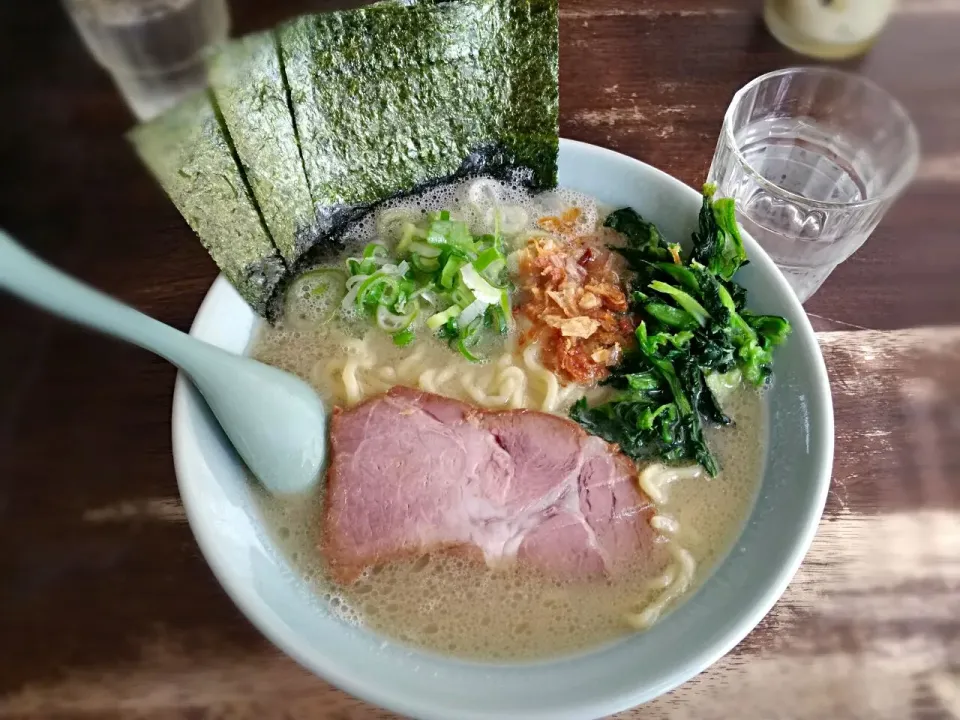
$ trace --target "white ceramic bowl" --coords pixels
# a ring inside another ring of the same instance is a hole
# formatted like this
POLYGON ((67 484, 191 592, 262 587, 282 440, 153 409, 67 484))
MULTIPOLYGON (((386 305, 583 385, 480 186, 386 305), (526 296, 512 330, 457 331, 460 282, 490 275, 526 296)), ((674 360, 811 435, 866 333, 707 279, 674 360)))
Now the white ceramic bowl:
MULTIPOLYGON (((180 490, 192 530, 210 566, 235 603, 269 639, 310 670, 353 695, 420 720, 497 719, 581 720, 609 715, 654 698, 693 677, 734 647, 766 614, 785 589, 810 544, 822 512, 830 480, 833 450, 833 416, 827 375, 816 339, 804 312, 770 259, 750 237, 744 238, 751 263, 737 278, 749 289, 751 306, 788 317, 795 331, 777 356, 774 387, 768 394, 771 421, 765 474, 755 507, 736 545, 701 588, 649 631, 581 655, 542 662, 497 665, 465 662, 410 649, 334 619, 296 576, 263 532, 243 469, 200 397, 183 377, 178 378, 173 403, 173 451, 180 490)), ((696 226, 700 194, 655 168, 609 150, 565 140, 560 145, 559 182, 615 206, 629 205, 657 224, 667 238, 687 239, 696 226)), ((243 353, 258 320, 222 276, 212 286, 197 315, 191 334, 228 350, 243 353)))

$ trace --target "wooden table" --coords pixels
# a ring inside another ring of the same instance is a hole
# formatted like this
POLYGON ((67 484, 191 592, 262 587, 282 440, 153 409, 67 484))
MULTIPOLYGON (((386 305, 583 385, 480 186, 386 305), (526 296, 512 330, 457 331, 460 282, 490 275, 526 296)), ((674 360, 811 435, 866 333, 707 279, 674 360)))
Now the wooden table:
MULTIPOLYGON (((870 56, 853 65, 897 94, 916 120, 924 145, 919 178, 858 254, 839 268, 809 303, 832 378, 838 430, 833 488, 819 534, 799 574, 777 607, 736 650, 702 675, 648 706, 623 715, 630 718, 726 719, 819 718, 960 718, 960 33, 960 1, 906 0, 870 56)), ((348 697, 308 674, 272 647, 236 610, 199 556, 177 496, 171 457, 169 419, 174 370, 150 355, 67 326, 3 297, 0 308, 0 718, 383 718, 392 716, 348 697)), ((106 76, 92 63, 54 0, 0 4, 0 224, 61 267, 176 327, 187 328, 216 271, 177 213, 144 172, 120 136, 132 122, 106 76)), ((733 0, 561 0, 561 133, 641 158, 696 186, 704 179, 725 107, 736 88, 760 73, 800 62, 765 34, 756 3, 733 0)), ((261 28, 321 3, 234 0, 235 32, 261 28)))

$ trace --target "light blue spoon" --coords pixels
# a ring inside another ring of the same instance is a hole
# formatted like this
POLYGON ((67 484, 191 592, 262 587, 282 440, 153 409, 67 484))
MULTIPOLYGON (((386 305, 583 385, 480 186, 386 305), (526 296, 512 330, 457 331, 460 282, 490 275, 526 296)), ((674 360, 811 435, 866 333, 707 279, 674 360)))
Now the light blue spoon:
POLYGON ((304 491, 317 481, 324 457, 326 445, 326 414, 320 399, 310 386, 295 376, 245 357, 235 355, 191 337, 95 290, 48 265, 21 247, 7 234, 0 229, 0 287, 52 313, 147 349, 171 362, 188 376, 203 396, 246 465, 271 493, 282 494, 304 491))

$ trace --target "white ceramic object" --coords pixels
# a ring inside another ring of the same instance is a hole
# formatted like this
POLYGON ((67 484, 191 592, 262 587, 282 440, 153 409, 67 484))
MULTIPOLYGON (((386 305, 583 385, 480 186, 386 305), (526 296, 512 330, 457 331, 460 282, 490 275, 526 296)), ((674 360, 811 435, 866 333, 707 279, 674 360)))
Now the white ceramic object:
MULTIPOLYGON (((750 290, 750 306, 790 318, 794 332, 777 355, 774 386, 768 394, 770 425, 765 475, 754 509, 738 541, 706 583, 650 630, 580 655, 533 663, 489 664, 462 661, 412 649, 336 620, 297 578, 261 528, 250 485, 223 435, 188 381, 178 378, 173 407, 173 452, 182 499, 199 546, 222 585, 247 617, 273 642, 307 668, 351 694, 418 720, 581 720, 602 717, 648 701, 695 676, 735 646, 770 610, 793 576, 811 542, 820 519, 830 481, 833 451, 833 415, 827 374, 814 333, 798 301, 770 259, 750 237, 744 238, 751 263, 736 278, 750 290)), ((668 239, 687 239, 697 224, 700 194, 662 172, 622 154, 565 139, 560 145, 559 182, 615 206, 630 205, 656 224, 668 239)), ((190 333, 233 352, 245 351, 258 320, 222 276, 210 289, 190 333)))

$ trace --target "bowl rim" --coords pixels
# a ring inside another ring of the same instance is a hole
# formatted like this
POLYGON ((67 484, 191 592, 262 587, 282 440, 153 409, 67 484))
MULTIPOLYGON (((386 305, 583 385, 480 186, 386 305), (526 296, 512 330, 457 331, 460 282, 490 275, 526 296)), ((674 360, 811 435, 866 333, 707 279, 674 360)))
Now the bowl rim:
MULTIPOLYGON (((810 546, 820 522, 831 482, 834 447, 834 414, 827 370, 813 329, 801 305, 771 259, 746 232, 743 238, 752 262, 773 278, 794 319, 794 338, 801 335, 809 341, 814 387, 809 388, 824 416, 810 428, 811 438, 822 451, 812 458, 814 465, 809 474, 817 490, 812 502, 802 509, 802 530, 791 539, 788 560, 771 572, 764 585, 762 593, 745 616, 733 621, 720 635, 692 651, 688 662, 671 670, 669 678, 658 683, 639 683, 628 690, 566 706, 560 711, 518 710, 514 715, 525 720, 578 720, 611 715, 649 701, 692 679, 733 649, 767 615, 792 580, 810 546)), ((242 580, 218 551, 211 523, 201 519, 201 507, 191 481, 193 470, 184 449, 190 427, 186 417, 195 399, 188 380, 182 372, 177 375, 173 397, 172 418, 172 450, 178 486, 188 521, 202 555, 223 589, 248 620, 278 648, 314 674, 357 698, 421 720, 451 720, 450 714, 437 715, 437 704, 426 698, 382 692, 375 684, 339 670, 336 657, 319 657, 315 649, 304 647, 303 642, 262 617, 245 591, 242 580)), ((609 149, 587 143, 560 138, 560 150, 585 152, 601 163, 632 163, 655 171, 678 192, 700 195, 681 181, 644 162, 609 149)), ((231 287, 221 274, 209 288, 191 325, 190 334, 195 336, 203 317, 217 301, 218 292, 231 287)), ((458 717, 471 720, 488 720, 499 715, 481 710, 463 712, 458 717)))

